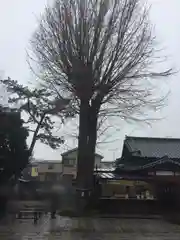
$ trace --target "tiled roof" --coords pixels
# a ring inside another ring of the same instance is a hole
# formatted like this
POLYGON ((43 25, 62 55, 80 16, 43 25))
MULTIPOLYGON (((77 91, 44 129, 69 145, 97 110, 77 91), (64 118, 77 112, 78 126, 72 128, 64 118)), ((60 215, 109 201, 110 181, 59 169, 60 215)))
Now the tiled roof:
POLYGON ((173 160, 166 157, 164 157, 158 160, 144 165, 145 166, 140 166, 141 169, 145 169, 151 167, 152 167, 163 164, 164 163, 171 163, 180 167, 180 162, 176 161, 173 160))
POLYGON ((58 164, 56 163, 62 164, 62 161, 60 160, 37 160, 32 163, 37 164, 42 164, 40 163, 49 164, 58 164))
POLYGON ((107 173, 101 172, 103 173, 98 173, 98 175, 100 179, 113 180, 146 180, 147 178, 147 176, 133 175, 123 175, 115 173, 111 172, 113 173, 107 173))
POLYGON ((95 168, 94 171, 97 172, 111 172, 115 170, 116 169, 112 167, 110 168, 95 168))
POLYGON ((153 158, 161 158, 165 156, 172 159, 179 159, 180 157, 180 139, 168 138, 158 138, 138 137, 133 137, 127 136, 124 142, 128 149, 132 154, 134 156, 146 157, 153 158))
POLYGON ((117 174, 113 173, 108 173, 102 172, 97 175, 102 179, 117 180, 123 179, 123 177, 117 174))

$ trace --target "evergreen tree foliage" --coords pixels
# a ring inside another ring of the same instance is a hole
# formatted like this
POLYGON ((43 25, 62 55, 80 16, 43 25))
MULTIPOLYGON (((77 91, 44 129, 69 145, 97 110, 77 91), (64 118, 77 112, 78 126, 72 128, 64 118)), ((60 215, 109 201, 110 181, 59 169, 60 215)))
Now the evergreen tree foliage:
POLYGON ((8 109, 1 108, 0 111, 0 184, 2 184, 6 183, 11 179, 15 179, 20 176, 21 172, 26 166, 28 163, 30 155, 28 149, 26 142, 27 136, 28 138, 28 133, 27 129, 23 127, 23 120, 22 120, 19 112, 8 109))

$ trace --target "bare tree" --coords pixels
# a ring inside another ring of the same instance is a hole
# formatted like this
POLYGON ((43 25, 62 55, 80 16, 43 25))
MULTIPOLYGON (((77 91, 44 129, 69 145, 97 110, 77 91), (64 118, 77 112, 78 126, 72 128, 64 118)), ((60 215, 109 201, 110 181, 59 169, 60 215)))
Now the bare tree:
POLYGON ((89 189, 92 185, 92 179, 94 164, 94 157, 97 135, 98 118, 101 116, 119 116, 124 119, 138 119, 147 108, 156 109, 163 104, 164 96, 159 97, 155 97, 155 90, 152 83, 152 80, 166 77, 172 74, 172 69, 167 69, 160 71, 155 71, 154 66, 157 59, 155 45, 155 39, 152 32, 152 27, 148 18, 148 9, 142 1, 138 0, 56 0, 53 6, 48 6, 33 37, 31 42, 33 55, 40 68, 40 73, 44 84, 54 92, 71 96, 79 117, 78 164, 78 172, 77 181, 79 189, 89 189))

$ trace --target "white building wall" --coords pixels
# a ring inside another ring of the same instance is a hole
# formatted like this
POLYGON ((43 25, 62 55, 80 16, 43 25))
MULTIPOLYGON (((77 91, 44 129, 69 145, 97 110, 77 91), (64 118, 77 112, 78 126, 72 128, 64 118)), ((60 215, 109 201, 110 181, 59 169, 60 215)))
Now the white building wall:
MULTIPOLYGON (((62 156, 62 160, 63 168, 62 166, 63 175, 73 175, 74 178, 76 178, 77 174, 77 151, 72 151, 74 152, 71 152, 64 156, 62 156)), ((101 160, 102 158, 100 156, 96 155, 95 158, 95 164, 94 166, 98 168, 100 168, 101 164, 101 160)))
POLYGON ((57 163, 54 163, 49 161, 46 163, 38 163, 38 173, 46 173, 44 172, 49 173, 56 173, 54 172, 58 173, 62 173, 62 164, 61 162, 57 163), (49 169, 50 164, 51 165, 54 167, 51 169, 49 169))

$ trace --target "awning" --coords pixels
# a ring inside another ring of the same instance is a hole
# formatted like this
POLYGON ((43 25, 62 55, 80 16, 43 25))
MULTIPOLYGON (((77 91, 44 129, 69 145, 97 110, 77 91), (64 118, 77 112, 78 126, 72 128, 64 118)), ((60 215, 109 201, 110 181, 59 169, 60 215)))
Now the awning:
POLYGON ((123 177, 119 175, 114 173, 102 172, 97 174, 99 177, 99 178, 103 179, 107 179, 118 180, 123 179, 123 177))
POLYGON ((112 167, 113 168, 96 168, 95 167, 94 172, 98 173, 99 172, 112 172, 116 169, 112 167))
POLYGON ((149 178, 150 180, 150 177, 146 176, 134 175, 121 175, 116 173, 110 172, 100 172, 95 175, 97 176, 101 179, 104 180, 102 179, 106 180, 104 179, 111 180, 120 180, 124 179, 123 180, 135 181, 139 180, 137 181, 145 181, 149 178))

